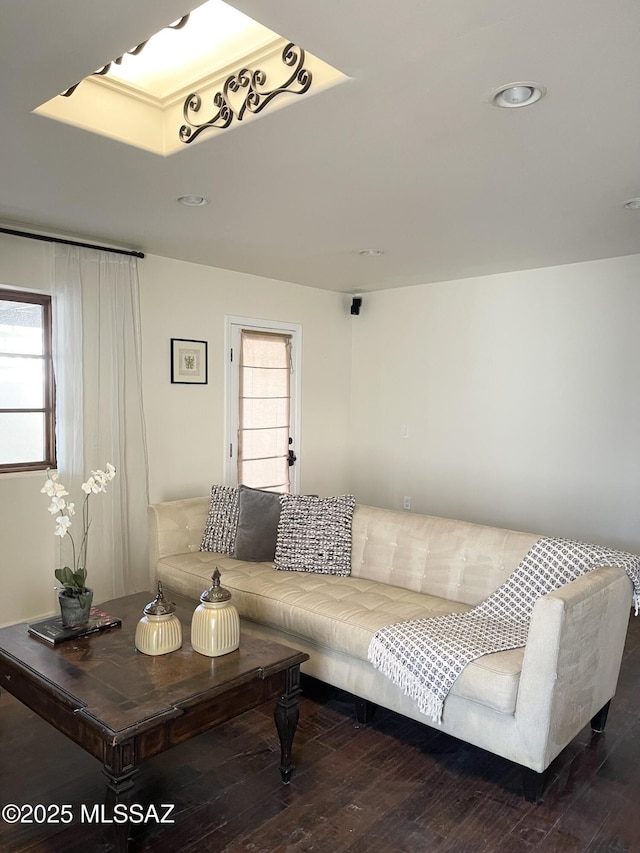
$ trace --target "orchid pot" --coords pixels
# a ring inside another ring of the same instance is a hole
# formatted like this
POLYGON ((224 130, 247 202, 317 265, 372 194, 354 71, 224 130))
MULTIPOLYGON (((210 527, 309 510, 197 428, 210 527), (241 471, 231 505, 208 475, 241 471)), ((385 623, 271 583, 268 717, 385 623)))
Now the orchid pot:
POLYGON ((88 622, 93 599, 93 590, 86 587, 83 593, 71 592, 63 588, 58 590, 58 598, 63 626, 68 627, 73 627, 83 625, 88 622))

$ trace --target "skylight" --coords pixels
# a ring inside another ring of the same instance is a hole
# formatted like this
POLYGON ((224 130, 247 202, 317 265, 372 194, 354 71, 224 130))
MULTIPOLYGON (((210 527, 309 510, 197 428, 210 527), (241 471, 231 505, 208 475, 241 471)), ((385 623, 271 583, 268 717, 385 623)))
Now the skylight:
POLYGON ((280 108, 348 79, 343 74, 222 1, 209 0, 177 22, 171 22, 141 45, 126 50, 104 68, 97 69, 76 86, 38 107, 34 112, 164 155, 172 154, 198 139, 206 138, 257 118, 262 111, 280 108))
POLYGON ((257 47, 273 40, 275 33, 220 0, 210 0, 192 11, 184 28, 174 30, 166 28, 151 37, 139 55, 124 54, 121 64, 113 64, 105 78, 119 81, 160 99, 168 97, 216 69, 239 62, 257 47))

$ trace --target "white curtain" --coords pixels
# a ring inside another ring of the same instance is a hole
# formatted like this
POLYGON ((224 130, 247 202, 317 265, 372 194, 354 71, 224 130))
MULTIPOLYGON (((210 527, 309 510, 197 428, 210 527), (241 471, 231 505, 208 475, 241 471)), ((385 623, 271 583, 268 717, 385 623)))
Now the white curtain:
MULTIPOLYGON (((105 494, 93 495, 90 500, 91 523, 87 559, 87 585, 93 588, 96 602, 148 588, 147 526, 148 480, 146 437, 142 402, 141 341, 137 263, 133 257, 57 244, 52 248, 54 254, 52 292, 53 320, 53 354, 56 383, 56 425, 58 474, 79 509, 84 494, 79 487, 92 470, 103 469, 109 461, 118 469, 105 494)), ((76 514, 71 532, 81 533, 81 518, 76 514)), ((61 539, 61 550, 70 544, 61 539)))

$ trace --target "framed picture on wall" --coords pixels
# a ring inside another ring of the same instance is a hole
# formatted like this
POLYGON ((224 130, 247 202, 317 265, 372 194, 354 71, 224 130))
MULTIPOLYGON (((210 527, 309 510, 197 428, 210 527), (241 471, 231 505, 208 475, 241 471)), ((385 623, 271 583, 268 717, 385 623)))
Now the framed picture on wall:
POLYGON ((208 378, 207 341, 171 338, 171 382, 175 384, 207 384, 208 378))

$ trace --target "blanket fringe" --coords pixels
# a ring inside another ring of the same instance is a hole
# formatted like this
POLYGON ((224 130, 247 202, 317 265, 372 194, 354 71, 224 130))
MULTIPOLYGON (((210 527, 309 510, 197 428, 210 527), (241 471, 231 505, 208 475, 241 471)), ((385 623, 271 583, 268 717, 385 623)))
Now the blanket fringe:
POLYGON ((433 692, 426 683, 407 670, 406 666, 388 649, 373 637, 368 652, 368 658, 374 667, 380 671, 403 691, 408 696, 417 702, 420 712, 431 718, 436 724, 441 725, 444 700, 433 692))

